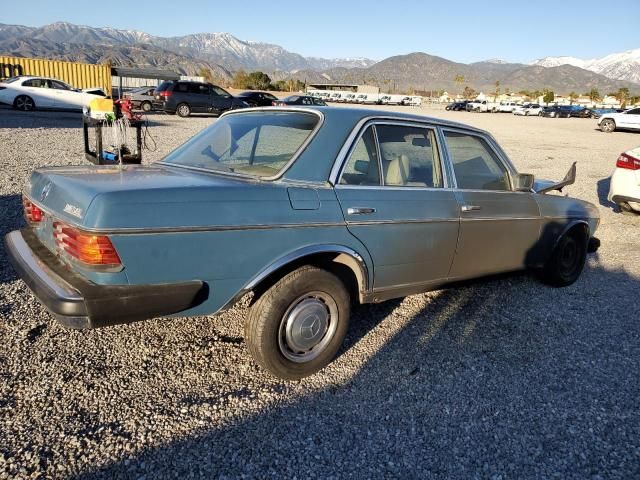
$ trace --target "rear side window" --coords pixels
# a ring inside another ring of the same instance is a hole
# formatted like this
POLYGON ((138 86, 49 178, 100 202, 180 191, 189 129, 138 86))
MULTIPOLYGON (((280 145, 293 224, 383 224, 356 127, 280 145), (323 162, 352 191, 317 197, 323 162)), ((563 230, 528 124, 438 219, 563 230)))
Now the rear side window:
POLYGON ((48 88, 48 82, 44 79, 30 79, 30 80, 23 81, 22 86, 29 87, 44 88, 48 88))
POLYGON ((173 84, 173 82, 169 81, 163 81, 155 90, 156 92, 160 92, 165 91, 170 89, 170 88, 173 84))
POLYGON ((436 145, 434 131, 426 128, 395 125, 377 125, 376 128, 381 156, 384 185, 395 186, 422 187, 443 187, 440 162, 436 145))
POLYGON ((373 127, 369 126, 354 147, 343 172, 339 183, 345 185, 380 185, 380 178, 379 165, 373 127))
POLYGON ((458 188, 462 189, 504 191, 510 191, 510 184, 507 170, 494 152, 484 139, 473 135, 458 132, 444 131, 447 147, 453 166, 458 188))

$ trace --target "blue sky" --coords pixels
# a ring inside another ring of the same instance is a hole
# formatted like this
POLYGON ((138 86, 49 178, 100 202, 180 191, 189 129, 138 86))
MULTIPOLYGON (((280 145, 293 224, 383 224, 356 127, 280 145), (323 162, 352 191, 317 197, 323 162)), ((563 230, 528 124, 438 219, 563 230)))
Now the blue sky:
POLYGON ((274 43, 306 56, 337 57, 367 57, 379 60, 393 55, 421 51, 465 63, 491 58, 525 62, 541 57, 563 55, 591 58, 640 47, 638 28, 640 17, 640 0, 571 0, 497 1, 485 2, 466 0, 428 2, 399 0, 378 2, 328 0, 319 2, 284 1, 272 2, 244 0, 235 2, 118 0, 108 2, 55 0, 51 1, 30 0, 24 4, 2 0, 6 8, 0 8, 0 23, 20 24, 34 26, 60 21, 89 25, 141 30, 158 36, 171 36, 202 32, 228 32, 241 39, 274 43))

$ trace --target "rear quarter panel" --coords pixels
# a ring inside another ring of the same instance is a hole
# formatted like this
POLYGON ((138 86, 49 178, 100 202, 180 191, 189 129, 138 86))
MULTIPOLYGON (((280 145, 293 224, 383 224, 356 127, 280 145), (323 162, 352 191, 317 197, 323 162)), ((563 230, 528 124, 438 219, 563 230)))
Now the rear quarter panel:
POLYGON ((286 188, 272 190, 272 200, 267 202, 248 200, 231 204, 212 204, 210 208, 219 210, 218 221, 209 225, 211 230, 112 235, 112 240, 122 260, 129 283, 134 284, 153 284, 184 281, 197 279, 205 281, 210 289, 208 299, 201 305, 179 315, 214 314, 236 296, 258 273, 284 256, 306 246, 328 244, 337 244, 352 248, 365 259, 370 273, 374 270, 365 248, 347 230, 333 188, 313 188, 318 194, 320 208, 313 210, 293 210, 286 188))

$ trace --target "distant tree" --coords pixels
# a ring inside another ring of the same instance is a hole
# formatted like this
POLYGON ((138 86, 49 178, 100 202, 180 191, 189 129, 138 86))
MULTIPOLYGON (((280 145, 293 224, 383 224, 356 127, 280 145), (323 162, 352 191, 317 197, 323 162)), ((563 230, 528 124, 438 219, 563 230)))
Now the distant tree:
POLYGON ((454 78, 454 82, 455 82, 458 88, 460 88, 465 82, 465 78, 464 76, 460 74, 456 74, 454 78))
POLYGON ((618 90, 615 94, 615 98, 619 101, 622 108, 624 108, 630 96, 629 90, 627 87, 623 87, 618 90))
POLYGON ((569 93, 570 104, 571 104, 577 99, 579 95, 574 91, 573 91, 569 93))
POLYGON ((590 91, 585 94, 586 95, 589 97, 592 102, 596 102, 600 100, 602 98, 601 97, 598 90, 596 88, 592 88, 590 91))
POLYGON ((497 101, 497 98, 500 94, 500 82, 498 79, 495 83, 494 102, 497 101))
POLYGON ((520 95, 526 97, 531 98, 531 92, 528 90, 522 90, 517 93, 520 95))
POLYGON ((233 88, 240 89, 251 89, 249 75, 245 71, 241 70, 234 74, 231 84, 233 88))
POLYGON ((539 90, 535 90, 531 92, 530 93, 529 98, 531 99, 529 100, 533 100, 537 101, 539 97, 543 95, 543 94, 544 93, 539 90))
POLYGON ((640 96, 631 96, 629 100, 629 105, 636 105, 640 104, 640 96))
POLYGON ((264 90, 269 88, 271 81, 270 77, 266 74, 260 71, 251 72, 248 76, 249 86, 248 88, 260 90, 264 90))
POLYGON ((546 89, 545 88, 543 95, 543 100, 547 105, 555 100, 555 95, 553 91, 546 89))
POLYGON ((472 88, 468 86, 465 86, 463 93, 463 97, 466 99, 475 99, 477 96, 477 92, 472 88))

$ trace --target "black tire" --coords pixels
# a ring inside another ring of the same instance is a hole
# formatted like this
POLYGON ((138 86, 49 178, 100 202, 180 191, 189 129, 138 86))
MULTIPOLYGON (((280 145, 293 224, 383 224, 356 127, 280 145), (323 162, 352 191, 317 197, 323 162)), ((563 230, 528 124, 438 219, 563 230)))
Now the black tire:
POLYGON ((183 118, 189 117, 191 113, 191 107, 186 103, 181 103, 176 107, 176 111, 177 115, 183 118))
POLYGON ((622 215, 632 216, 636 216, 637 212, 634 210, 632 208, 627 202, 623 202, 619 204, 618 205, 619 210, 622 215))
POLYGON ((251 308, 245 324, 245 340, 251 354, 260 366, 275 376, 287 380, 297 380, 313 374, 331 362, 341 346, 348 327, 350 311, 350 297, 342 281, 335 275, 325 270, 312 266, 303 266, 286 275, 261 295, 251 308), (314 344, 307 350, 297 350, 296 340, 302 343, 306 341, 314 344), (309 333, 316 338, 305 337, 305 332, 309 333), (313 322, 306 326, 310 318, 313 322), (317 333, 312 332, 317 325, 317 333))
POLYGON ((541 273, 542 280, 549 285, 556 287, 564 287, 573 284, 579 277, 584 267, 587 253, 587 240, 583 229, 579 228, 574 228, 561 237, 556 246, 550 258, 541 273))
POLYGON ((36 106, 34 100, 30 97, 26 95, 19 95, 14 99, 13 106, 15 109, 23 111, 31 111, 35 110, 36 106))
POLYGON ((612 119, 604 119, 600 124, 600 128, 602 132, 609 133, 615 131, 616 127, 615 121, 612 119))
POLYGON ((152 110, 152 106, 151 102, 147 101, 145 101, 141 103, 141 110, 145 112, 149 112, 152 110))

